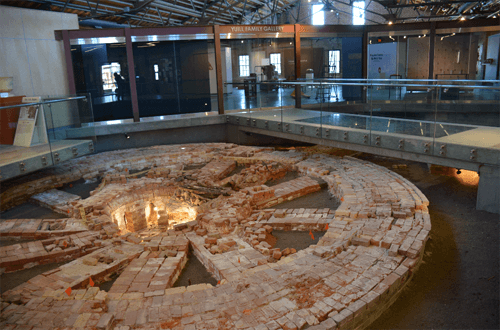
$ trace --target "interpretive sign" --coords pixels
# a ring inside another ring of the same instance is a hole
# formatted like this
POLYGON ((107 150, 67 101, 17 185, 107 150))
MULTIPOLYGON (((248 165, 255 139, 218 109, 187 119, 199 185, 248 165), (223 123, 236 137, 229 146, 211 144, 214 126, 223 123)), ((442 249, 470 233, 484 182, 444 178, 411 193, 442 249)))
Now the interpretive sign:
MULTIPOLYGON (((48 142, 48 140, 45 122, 44 114, 42 105, 31 105, 29 106, 21 107, 13 145, 17 146, 28 147, 40 144, 44 144, 48 142)), ((33 103, 41 101, 41 97, 24 97, 21 103, 33 103)))

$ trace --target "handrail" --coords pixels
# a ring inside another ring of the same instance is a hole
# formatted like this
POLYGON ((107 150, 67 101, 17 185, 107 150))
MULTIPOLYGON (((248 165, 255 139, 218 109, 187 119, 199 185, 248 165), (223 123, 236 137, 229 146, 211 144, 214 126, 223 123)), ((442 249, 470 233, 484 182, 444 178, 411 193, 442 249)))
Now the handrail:
POLYGON ((452 82, 456 81, 457 82, 488 82, 499 83, 500 81, 498 80, 484 80, 450 79, 410 79, 406 78, 402 79, 390 79, 384 78, 386 79, 376 78, 316 78, 313 80, 322 80, 345 81, 408 81, 429 82, 452 81, 452 82))
MULTIPOLYGON (((457 87, 469 89, 477 89, 500 90, 500 87, 492 86, 463 85, 456 85, 442 84, 438 85, 414 84, 407 84, 401 83, 405 79, 386 79, 380 80, 386 82, 395 82, 390 84, 386 83, 374 83, 373 80, 363 79, 358 79, 366 81, 366 83, 356 82, 342 82, 342 80, 326 81, 317 81, 316 79, 313 81, 267 81, 255 82, 255 84, 261 84, 284 85, 315 86, 332 85, 355 86, 376 86, 399 87, 423 87, 432 89, 437 88, 457 88, 457 87), (333 82, 338 81, 340 82, 333 82)), ((224 85, 242 85, 245 83, 233 82, 225 82, 224 85)), ((353 79, 350 81, 357 81, 357 79, 353 79)), ((492 80, 497 83, 500 81, 492 80)))
MULTIPOLYGON (((477 80, 455 79, 410 79, 406 78, 402 79, 390 79, 384 78, 386 79, 376 78, 314 78, 314 81, 378 81, 408 81, 413 82, 411 81, 422 82, 444 82, 442 81, 450 82, 469 82, 480 83, 484 82, 489 83, 500 83, 500 80, 477 80)), ((297 80, 292 80, 288 81, 286 80, 277 81, 275 82, 287 83, 293 81, 297 81, 297 80)), ((303 81, 306 82, 305 78, 302 77, 303 81)), ((224 82, 229 84, 234 82, 224 82)), ((298 81, 302 81, 302 80, 298 80, 298 81)))
POLYGON ((0 107, 0 110, 11 108, 28 106, 42 104, 47 104, 56 103, 74 100, 82 99, 86 99, 88 97, 86 96, 77 96, 75 97, 69 97, 65 99, 59 99, 55 100, 38 102, 32 103, 26 103, 14 105, 0 107))

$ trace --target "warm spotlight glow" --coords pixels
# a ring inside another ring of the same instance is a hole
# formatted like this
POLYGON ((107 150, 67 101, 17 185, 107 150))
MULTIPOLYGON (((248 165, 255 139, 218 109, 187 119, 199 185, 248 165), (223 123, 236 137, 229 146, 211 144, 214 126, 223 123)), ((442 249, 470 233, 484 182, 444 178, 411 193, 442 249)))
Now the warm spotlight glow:
POLYGON ((454 170, 453 174, 462 184, 469 185, 478 185, 479 181, 479 176, 477 172, 473 171, 465 170, 461 169, 460 172, 462 173, 458 174, 454 170))
POLYGON ((466 19, 466 18, 462 16, 460 19, 461 21, 465 21, 466 19))
POLYGON ((391 25, 394 23, 391 21, 389 21, 388 24, 391 25))

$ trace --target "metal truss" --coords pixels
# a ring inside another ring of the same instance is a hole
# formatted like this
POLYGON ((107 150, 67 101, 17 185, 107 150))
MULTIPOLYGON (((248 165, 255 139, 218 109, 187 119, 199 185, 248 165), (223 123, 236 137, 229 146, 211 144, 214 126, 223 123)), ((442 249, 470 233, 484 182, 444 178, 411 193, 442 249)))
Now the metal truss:
MULTIPOLYGON (((296 6, 300 8, 301 3, 306 0, 48 0, 10 1, 0 0, 0 4, 4 5, 72 13, 78 14, 79 20, 85 25, 84 21, 93 22, 105 20, 117 24, 126 24, 130 26, 142 26, 146 27, 161 26, 171 26, 227 24, 277 24, 279 15, 289 12, 294 17, 290 10, 296 6)), ((426 0, 369 0, 365 6, 366 21, 373 24, 379 24, 391 21, 405 21, 436 18, 447 19, 493 17, 500 13, 500 0, 472 1, 466 0, 438 1, 426 0), (377 9, 369 10, 370 5, 377 2, 377 9)), ((352 16, 352 10, 353 0, 321 0, 325 5, 325 10, 330 10, 352 16)))

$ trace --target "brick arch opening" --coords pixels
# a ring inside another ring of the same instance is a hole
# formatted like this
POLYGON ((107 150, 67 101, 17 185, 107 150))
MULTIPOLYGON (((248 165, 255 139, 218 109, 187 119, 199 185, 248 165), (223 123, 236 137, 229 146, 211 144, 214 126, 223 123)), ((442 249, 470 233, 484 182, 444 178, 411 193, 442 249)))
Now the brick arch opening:
POLYGON ((186 191, 177 191, 170 194, 159 194, 155 192, 151 192, 127 201, 110 212, 114 223, 116 223, 122 232, 137 232, 144 229, 153 228, 160 228, 164 230, 174 229, 174 226, 195 220, 199 212, 199 205, 203 202, 197 195, 186 191))

